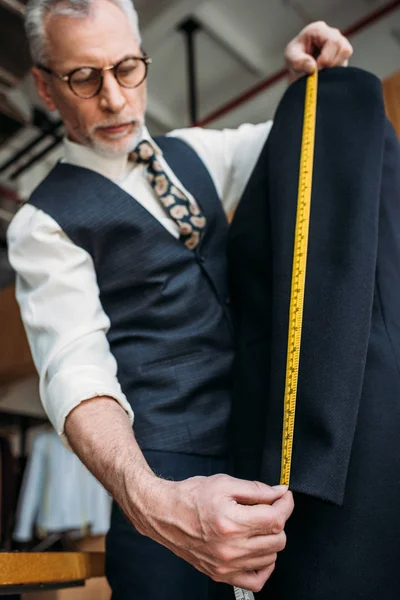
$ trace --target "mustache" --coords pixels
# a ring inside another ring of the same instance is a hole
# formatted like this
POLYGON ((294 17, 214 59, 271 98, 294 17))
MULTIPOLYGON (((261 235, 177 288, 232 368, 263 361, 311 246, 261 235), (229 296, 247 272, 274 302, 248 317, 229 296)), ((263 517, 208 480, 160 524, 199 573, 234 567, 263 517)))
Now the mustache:
POLYGON ((107 120, 92 126, 91 130, 92 132, 96 130, 101 128, 116 127, 132 123, 139 124, 140 120, 133 117, 129 117, 123 118, 119 117, 118 119, 112 118, 114 119, 107 119, 107 120))

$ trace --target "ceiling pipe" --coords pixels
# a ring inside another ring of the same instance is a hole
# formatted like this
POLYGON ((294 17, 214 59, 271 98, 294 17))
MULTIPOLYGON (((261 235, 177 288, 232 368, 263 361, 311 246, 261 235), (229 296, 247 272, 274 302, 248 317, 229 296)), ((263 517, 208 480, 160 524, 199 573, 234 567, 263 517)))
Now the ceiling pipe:
MULTIPOLYGON (((212 112, 202 119, 196 122, 196 126, 201 127, 206 126, 229 113, 274 85, 288 76, 288 69, 284 67, 231 100, 212 112)), ((377 9, 348 28, 343 31, 343 35, 349 37, 359 32, 400 7, 400 0, 394 0, 377 9)))
POLYGON ((197 122, 198 106, 197 73, 197 62, 195 38, 201 30, 201 25, 195 18, 189 18, 183 22, 178 26, 178 30, 184 34, 186 39, 187 55, 188 92, 189 100, 189 109, 191 124, 193 125, 197 122))

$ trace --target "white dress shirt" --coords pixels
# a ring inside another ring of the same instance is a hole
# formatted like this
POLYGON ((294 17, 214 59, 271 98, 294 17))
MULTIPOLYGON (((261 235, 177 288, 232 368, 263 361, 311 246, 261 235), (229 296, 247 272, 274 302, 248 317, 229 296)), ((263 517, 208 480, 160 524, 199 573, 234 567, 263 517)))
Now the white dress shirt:
MULTIPOLYGON (((133 421, 133 411, 121 389, 117 376, 117 364, 110 350, 106 334, 111 324, 101 305, 96 275, 91 256, 83 249, 72 242, 53 218, 28 203, 17 213, 8 230, 9 259, 17 274, 16 293, 33 358, 40 377, 40 395, 44 408, 57 432, 63 437, 65 419, 70 412, 84 400, 100 396, 109 396, 119 402, 133 421)), ((207 168, 226 212, 230 212, 241 196, 269 133, 272 122, 256 125, 244 125, 236 130, 211 131, 196 128, 177 130, 169 134, 186 142, 194 149, 207 168)), ((179 237, 178 228, 157 199, 145 176, 145 166, 128 163, 127 157, 105 157, 84 146, 64 140, 65 162, 93 170, 110 179, 131 195, 133 201, 138 201, 174 236, 179 237)), ((178 187, 191 197, 168 166, 160 150, 145 129, 143 137, 152 143, 163 167, 178 187)))

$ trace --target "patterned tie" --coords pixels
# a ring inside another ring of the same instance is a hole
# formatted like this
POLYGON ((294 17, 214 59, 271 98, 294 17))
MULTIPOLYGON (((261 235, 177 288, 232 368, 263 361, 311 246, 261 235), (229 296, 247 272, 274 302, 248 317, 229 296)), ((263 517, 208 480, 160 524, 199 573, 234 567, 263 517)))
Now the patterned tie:
POLYGON ((147 178, 155 193, 171 217, 178 225, 181 239, 186 247, 190 250, 194 250, 198 245, 200 241, 202 233, 206 225, 206 219, 197 203, 189 200, 173 183, 163 169, 157 158, 152 146, 148 141, 144 140, 138 144, 136 148, 130 155, 130 159, 139 164, 145 164, 147 167, 147 178))

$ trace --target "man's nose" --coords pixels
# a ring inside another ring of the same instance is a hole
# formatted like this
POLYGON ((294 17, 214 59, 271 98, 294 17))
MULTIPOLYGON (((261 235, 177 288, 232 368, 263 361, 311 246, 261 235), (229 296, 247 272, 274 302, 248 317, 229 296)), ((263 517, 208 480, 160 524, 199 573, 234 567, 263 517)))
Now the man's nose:
POLYGON ((105 110, 114 113, 118 113, 122 111, 126 103, 126 99, 122 89, 114 75, 111 71, 106 71, 103 76, 103 85, 100 94, 101 98, 100 99, 101 107, 105 110))

